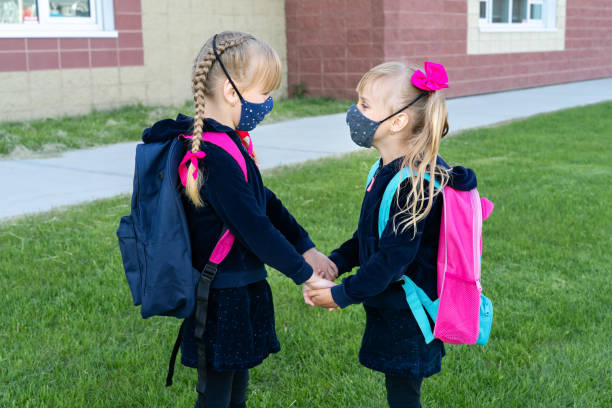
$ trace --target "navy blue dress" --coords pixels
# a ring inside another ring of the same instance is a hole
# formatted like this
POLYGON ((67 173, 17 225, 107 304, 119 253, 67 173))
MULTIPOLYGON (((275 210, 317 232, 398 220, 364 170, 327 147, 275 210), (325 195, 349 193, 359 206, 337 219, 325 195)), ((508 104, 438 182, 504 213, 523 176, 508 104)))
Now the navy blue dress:
MULTIPOLYGON (((383 166, 381 165, 370 188, 366 191, 362 205, 358 228, 352 238, 344 243, 330 255, 341 273, 349 272, 354 266, 361 266, 355 274, 343 279, 342 284, 332 288, 332 295, 336 304, 342 308, 362 302, 366 313, 366 326, 359 355, 360 363, 369 368, 389 375, 416 378, 427 377, 441 371, 441 360, 445 353, 443 343, 437 339, 427 344, 405 299, 405 294, 398 280, 406 274, 433 299, 437 298, 437 277, 436 272, 438 243, 442 205, 442 196, 435 197, 429 215, 417 224, 416 236, 412 228, 396 233, 393 227, 393 216, 400 211, 395 199, 392 205, 388 224, 380 238, 378 234, 378 213, 384 191, 391 179, 399 170, 402 162, 401 158, 383 166)), ((473 171, 460 167, 453 167, 449 184, 456 189, 469 190, 476 187, 476 179, 473 171)), ((405 202, 410 186, 410 178, 400 186, 400 202, 405 202)), ((440 157, 439 164, 448 166, 440 157)))
MULTIPOLYGON (((235 131, 211 119, 205 119, 204 131, 227 133, 238 147, 246 162, 248 179, 247 183, 239 166, 229 154, 215 145, 202 143, 201 148, 207 156, 198 163, 205 177, 200 193, 205 205, 197 208, 183 194, 183 203, 189 227, 194 267, 202 271, 225 224, 236 238, 231 250, 220 266, 211 286, 204 342, 205 342, 208 368, 219 371, 248 369, 258 365, 270 354, 280 351, 280 345, 276 335, 272 294, 266 280, 267 274, 264 263, 271 265, 300 285, 314 273, 301 255, 314 246, 307 233, 297 222, 273 193, 264 186, 257 165, 248 154, 235 131)), ((160 121, 145 132, 149 142, 191 133, 194 119, 180 114, 177 119, 160 121)), ((194 320, 193 315, 183 325, 182 364, 197 369, 198 346, 194 336, 194 320)))

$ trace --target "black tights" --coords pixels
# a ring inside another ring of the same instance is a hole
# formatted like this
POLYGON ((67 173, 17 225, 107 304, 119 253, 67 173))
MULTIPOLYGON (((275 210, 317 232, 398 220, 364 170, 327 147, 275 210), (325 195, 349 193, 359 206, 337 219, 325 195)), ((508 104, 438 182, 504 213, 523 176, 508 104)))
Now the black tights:
MULTIPOLYGON (((248 370, 227 371, 215 371, 208 369, 207 373, 206 390, 204 394, 199 394, 198 402, 195 408, 246 408, 246 393, 249 380, 249 374, 248 370)), ((390 408, 421 408, 420 399, 420 391, 422 379, 385 375, 385 382, 387 393, 387 400, 390 408)))
POLYGON ((214 371, 208 368, 206 382, 206 389, 204 394, 198 394, 198 402, 195 408, 242 408, 246 407, 246 393, 249 380, 249 374, 248 370, 223 371, 214 371))
POLYGON ((417 379, 413 378, 385 375, 385 382, 387 393, 387 400, 390 408, 421 408, 420 399, 420 390, 422 382, 422 378, 417 379))

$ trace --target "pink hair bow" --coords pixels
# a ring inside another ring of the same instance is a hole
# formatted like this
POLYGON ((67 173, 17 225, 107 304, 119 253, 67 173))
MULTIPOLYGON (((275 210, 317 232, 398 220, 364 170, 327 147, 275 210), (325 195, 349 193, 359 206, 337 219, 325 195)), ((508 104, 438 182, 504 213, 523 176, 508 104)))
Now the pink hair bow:
POLYGON ((444 65, 431 62, 425 62, 425 73, 418 69, 412 76, 411 79, 412 84, 418 88, 427 91, 434 91, 449 87, 448 86, 448 78, 444 65))
POLYGON ((195 169, 192 175, 194 180, 198 179, 197 178, 198 170, 198 159, 203 159, 206 155, 206 153, 202 151, 196 152, 187 151, 179 166, 178 170, 182 185, 186 186, 188 171, 186 164, 189 160, 195 169))

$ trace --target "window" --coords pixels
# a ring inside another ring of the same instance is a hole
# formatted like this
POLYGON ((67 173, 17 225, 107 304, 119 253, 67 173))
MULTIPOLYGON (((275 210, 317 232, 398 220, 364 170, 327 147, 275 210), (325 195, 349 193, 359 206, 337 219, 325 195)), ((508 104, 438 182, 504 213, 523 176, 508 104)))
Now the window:
POLYGON ((114 30, 113 7, 113 0, 0 0, 0 37, 116 37, 118 33, 114 30))
POLYGON ((479 2, 479 24, 482 31, 508 31, 555 30, 556 0, 485 0, 479 2))
POLYGON ((533 20, 542 20, 542 12, 543 0, 535 0, 529 3, 529 5, 530 15, 533 20))

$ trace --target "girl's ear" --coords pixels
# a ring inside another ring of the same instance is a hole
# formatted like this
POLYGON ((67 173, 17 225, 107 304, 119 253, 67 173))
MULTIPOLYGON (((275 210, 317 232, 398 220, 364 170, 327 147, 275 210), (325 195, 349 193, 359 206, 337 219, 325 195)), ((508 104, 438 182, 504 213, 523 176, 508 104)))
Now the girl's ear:
POLYGON ((222 86, 223 96, 225 100, 229 105, 234 106, 239 102, 239 98, 235 90, 232 85, 229 81, 228 79, 225 79, 222 86))
POLYGON ((401 112, 395 116, 391 122, 391 125, 390 130, 394 133, 400 132, 401 131, 407 127, 410 121, 410 116, 405 112, 401 112))

